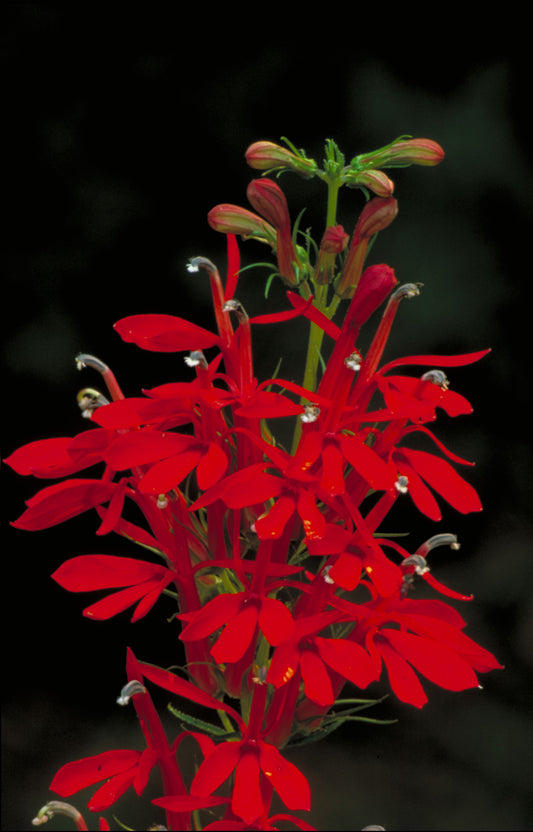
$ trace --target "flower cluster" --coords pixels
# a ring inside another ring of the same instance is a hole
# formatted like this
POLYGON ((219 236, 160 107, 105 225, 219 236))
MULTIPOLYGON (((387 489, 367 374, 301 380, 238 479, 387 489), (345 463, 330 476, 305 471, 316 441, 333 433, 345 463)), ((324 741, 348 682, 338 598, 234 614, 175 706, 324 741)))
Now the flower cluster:
MULTIPOLYGON (((55 481, 37 492, 13 526, 26 530, 44 529, 94 509, 99 517, 98 537, 115 532, 149 552, 143 558, 98 554, 71 557, 53 573, 53 580, 70 592, 101 592, 82 614, 102 621, 132 608, 132 622, 148 615, 163 593, 175 597, 188 678, 139 660, 128 649, 125 682, 118 704, 134 703, 145 741, 142 750, 114 749, 64 765, 52 779, 51 790, 63 798, 100 783, 88 805, 91 812, 105 812, 131 787, 141 796, 153 768, 159 772, 162 796, 153 802, 165 810, 168 829, 275 829, 277 820, 290 820, 300 830, 314 828, 296 814, 270 814, 274 792, 290 813, 311 810, 308 780, 290 760, 290 742, 315 740, 376 702, 358 694, 385 677, 397 698, 420 709, 428 699, 421 678, 452 692, 479 687, 478 674, 500 667, 495 658, 463 632, 467 622, 440 597, 414 598, 411 591, 418 578, 445 597, 467 602, 470 598, 443 585, 431 573, 426 556, 437 545, 459 546, 454 535, 439 533, 413 550, 400 546, 382 524, 396 502, 408 500, 431 521, 441 520, 441 500, 463 513, 481 511, 479 495, 457 469, 472 464, 446 448, 431 429, 440 409, 452 417, 472 412, 468 400, 450 388, 444 369, 477 363, 489 350, 453 356, 413 355, 382 363, 384 348, 401 302, 420 294, 417 284, 398 284, 392 267, 365 262, 377 234, 395 220, 399 207, 384 168, 441 162, 443 150, 433 141, 404 138, 347 162, 333 141, 327 141, 323 168, 298 149, 261 141, 246 150, 248 165, 264 174, 250 183, 247 194, 253 210, 229 204, 216 205, 207 216, 211 227, 227 235, 228 264, 225 282, 213 262, 198 256, 189 262, 189 272, 205 273, 210 282, 216 326, 212 331, 169 313, 132 315, 115 323, 120 338, 147 351, 184 353, 192 380, 174 381, 126 398, 110 368, 92 355, 78 355, 78 366, 99 371, 107 391, 86 388, 77 396, 87 427, 76 436, 45 439, 18 448, 5 460, 17 473, 55 481), (309 346, 302 384, 278 377, 258 381, 254 375, 251 334, 256 326, 295 320, 309 320, 309 346), (251 317, 236 298, 240 267, 237 237, 257 239, 273 249, 275 273, 286 285, 286 308, 251 317), (326 226, 318 245, 293 227, 285 194, 269 174, 289 170, 328 185, 326 226), (176 715, 187 728, 169 741, 151 698, 150 685, 170 691, 181 703, 176 715), (337 194, 342 185, 360 190, 366 200, 351 235, 336 221, 337 194), (182 775, 178 751, 185 737, 195 739, 202 761, 190 783, 182 775), (285 416, 296 424, 291 448, 276 441, 273 424, 285 416), (364 356, 358 348, 360 330, 378 309, 382 311, 364 356), (358 690, 349 708, 331 710, 347 684, 358 690), (209 718, 187 717, 186 702, 205 708, 209 718), (198 826, 202 810, 208 810, 206 825, 198 826), (221 819, 210 820, 217 806, 221 819)), ((70 804, 51 800, 34 821, 40 823, 56 811, 69 813, 80 830, 87 826, 70 804)))

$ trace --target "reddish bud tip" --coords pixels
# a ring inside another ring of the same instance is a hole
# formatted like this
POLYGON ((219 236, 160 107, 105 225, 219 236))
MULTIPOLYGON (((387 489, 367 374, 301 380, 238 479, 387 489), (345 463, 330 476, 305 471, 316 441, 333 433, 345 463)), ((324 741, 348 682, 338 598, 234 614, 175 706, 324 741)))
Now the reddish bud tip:
POLYGON ((285 195, 276 183, 269 179, 260 179, 251 181, 247 189, 247 196, 254 209, 259 213, 275 228, 279 230, 284 230, 291 227, 287 202, 285 195))

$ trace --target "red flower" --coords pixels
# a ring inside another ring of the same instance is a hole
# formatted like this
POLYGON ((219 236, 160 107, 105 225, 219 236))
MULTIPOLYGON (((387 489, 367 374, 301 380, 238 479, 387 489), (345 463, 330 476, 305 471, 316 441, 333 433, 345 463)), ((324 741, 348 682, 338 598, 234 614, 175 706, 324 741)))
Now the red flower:
POLYGON ((131 620, 137 621, 148 613, 168 584, 176 577, 176 573, 162 566, 131 558, 103 555, 86 555, 73 558, 62 564, 51 576, 61 587, 73 592, 84 592, 119 587, 128 588, 112 594, 86 608, 83 612, 84 616, 98 620, 105 620, 121 612, 134 603, 139 602, 131 620))
POLYGON ((301 772, 291 763, 284 758, 276 747, 259 739, 245 739, 240 741, 220 743, 201 764, 191 785, 191 794, 201 797, 208 797, 234 772, 235 777, 232 795, 232 811, 249 825, 265 811, 260 786, 261 773, 266 777, 287 807, 292 810, 310 810, 310 791, 308 782, 301 772))
POLYGON ((458 691, 480 686, 476 672, 484 672, 502 667, 491 653, 478 645, 461 631, 466 623, 454 609, 439 601, 420 601, 391 599, 385 604, 379 599, 366 605, 364 617, 359 623, 351 636, 365 646, 379 670, 384 662, 388 672, 391 687, 399 699, 420 708, 427 702, 427 697, 416 674, 418 672, 436 685, 449 690, 458 691), (400 625, 400 630, 390 625, 400 625))
POLYGON ((212 599, 200 611, 181 615, 188 623, 180 635, 180 639, 186 642, 204 638, 213 633, 220 627, 225 625, 224 631, 210 651, 217 663, 236 662, 241 658, 254 637, 257 626, 271 645, 279 644, 293 629, 294 623, 290 612, 282 602, 262 594, 245 591, 233 594, 221 594, 212 599))
POLYGON ((400 476, 407 476, 407 490, 418 509, 427 516, 436 521, 441 520, 441 513, 437 503, 427 484, 444 498, 451 506, 462 513, 467 513, 482 510, 482 504, 474 488, 462 478, 446 460, 426 452, 402 447, 393 451, 392 458, 400 476))
POLYGON ((57 773, 53 779, 50 788, 62 797, 66 797, 103 780, 107 780, 94 794, 87 806, 93 812, 103 811, 113 805, 126 791, 132 785, 139 796, 144 791, 151 770, 157 762, 157 754, 151 749, 146 748, 144 752, 123 749, 107 751, 97 755, 66 764, 57 773))
POLYGON ((320 706, 327 707, 333 704, 335 697, 328 669, 339 674, 360 688, 366 688, 370 682, 379 679, 379 673, 364 648, 354 642, 345 639, 320 637, 316 634, 339 618, 339 613, 332 611, 310 616, 296 621, 293 633, 275 649, 266 680, 279 688, 293 677, 299 670, 303 679, 306 697, 320 706))
POLYGON ((107 463, 115 470, 130 469, 154 463, 138 482, 140 493, 164 494, 177 487, 190 472, 195 469, 199 487, 204 490, 215 484, 224 473, 228 465, 228 457, 218 442, 199 442, 196 438, 178 433, 153 431, 134 431, 117 437, 107 450, 105 456, 107 463))

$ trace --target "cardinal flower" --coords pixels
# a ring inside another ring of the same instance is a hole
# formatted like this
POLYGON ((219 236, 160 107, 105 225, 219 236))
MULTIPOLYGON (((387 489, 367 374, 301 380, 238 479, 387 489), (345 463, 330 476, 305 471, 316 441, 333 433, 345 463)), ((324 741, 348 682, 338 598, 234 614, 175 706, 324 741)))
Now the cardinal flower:
POLYGON ((360 688, 366 688, 370 682, 375 680, 380 676, 366 651, 360 645, 346 639, 321 637, 317 634, 340 616, 335 610, 305 617, 296 621, 293 633, 276 648, 268 672, 267 681, 279 688, 293 677, 299 670, 304 683, 305 695, 318 705, 326 707, 333 704, 335 697, 328 669, 340 674, 360 688))
POLYGON ((259 593, 245 591, 239 593, 218 595, 206 604, 200 611, 180 616, 188 622, 179 637, 185 642, 207 637, 224 625, 224 629, 210 652, 218 663, 235 662, 242 657, 251 642, 258 626, 270 644, 277 645, 292 631, 294 624, 291 614, 285 605, 278 600, 259 593))
POLYGON ((357 625, 351 637, 364 645, 379 671, 385 663, 392 689, 399 699, 420 708, 427 702, 427 697, 417 675, 419 673, 433 683, 447 690, 459 691, 480 686, 476 672, 485 672, 502 667, 491 653, 478 645, 461 631, 467 623, 456 611, 443 602, 435 600, 404 600, 390 599, 385 603, 379 599, 367 605, 365 615, 357 625))

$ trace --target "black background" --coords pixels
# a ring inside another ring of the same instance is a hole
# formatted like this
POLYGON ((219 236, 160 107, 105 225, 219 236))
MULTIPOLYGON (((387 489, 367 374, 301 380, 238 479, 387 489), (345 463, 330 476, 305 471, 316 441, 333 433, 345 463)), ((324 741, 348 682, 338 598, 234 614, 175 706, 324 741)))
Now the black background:
MULTIPOLYGON (((127 396, 164 382, 190 377, 180 356, 156 356, 122 343, 111 327, 118 318, 140 312, 167 312, 211 326, 208 285, 184 269, 188 258, 202 253, 225 268, 224 238, 207 227, 206 212, 220 201, 246 205, 245 188, 254 174, 244 163, 243 152, 252 141, 286 136, 320 160, 325 138, 334 138, 349 158, 406 133, 439 141, 448 155, 437 169, 410 168, 393 173, 401 213, 372 251, 372 262, 389 262, 401 282, 423 282, 422 297, 402 309, 390 343, 390 357, 413 352, 458 352, 493 347, 484 363, 449 372, 453 387, 473 401, 475 415, 444 424, 439 435, 458 453, 478 462, 468 475, 483 499, 484 513, 466 517, 446 511, 438 527, 408 513, 394 518, 417 545, 436 531, 455 531, 463 544, 459 554, 435 553, 433 564, 437 577, 476 599, 464 612, 470 635, 495 653, 507 669, 483 677, 484 690, 453 694, 426 685, 431 702, 419 713, 391 698, 378 715, 399 718, 397 725, 377 728, 352 726, 326 742, 292 753, 314 788, 311 821, 320 829, 356 829, 373 822, 394 829, 526 830, 532 827, 531 783, 533 624, 530 504, 530 234, 532 178, 528 116, 530 73, 517 41, 502 31, 480 44, 474 33, 452 28, 450 35, 409 37, 405 19, 384 28, 376 21, 317 19, 279 34, 281 10, 263 9, 235 20, 229 13, 192 23, 174 18, 170 7, 72 7, 41 4, 6 4, 3 29, 6 245, 3 271, 3 458, 25 442, 49 436, 73 435, 83 428, 74 397, 82 386, 99 384, 93 373, 77 374, 73 356, 84 350, 111 364, 127 396)), ((66 559, 79 553, 129 553, 121 541, 94 537, 95 517, 86 515, 51 530, 29 533, 8 526, 40 484, 21 478, 3 466, 2 533, 4 624, 2 829, 23 830, 49 796, 49 780, 62 763, 114 747, 143 747, 132 712, 115 706, 123 682, 126 644, 142 659, 165 665, 178 660, 175 629, 164 621, 173 611, 165 603, 133 627, 127 613, 108 623, 89 622, 80 615, 88 600, 62 591, 48 576, 66 559)), ((297 327, 277 332, 275 348, 258 334, 256 375, 266 377, 283 354, 285 372, 297 379, 302 348, 297 327)), ((282 180, 294 216, 307 204, 305 220, 321 236, 323 188, 285 175, 282 180)), ((125 798, 115 807, 122 822, 142 829, 159 816, 140 800, 125 798)), ((253 315, 264 310, 261 275, 252 270, 242 281, 239 297, 253 315)), ((341 193, 338 219, 350 230, 362 205, 357 192, 341 193)), ((265 258, 266 252, 252 243, 241 246, 244 261, 265 258)), ((72 799, 81 809, 91 790, 72 799)), ((56 818, 50 828, 72 828, 56 818)), ((284 302, 274 289, 271 304, 284 302)))

